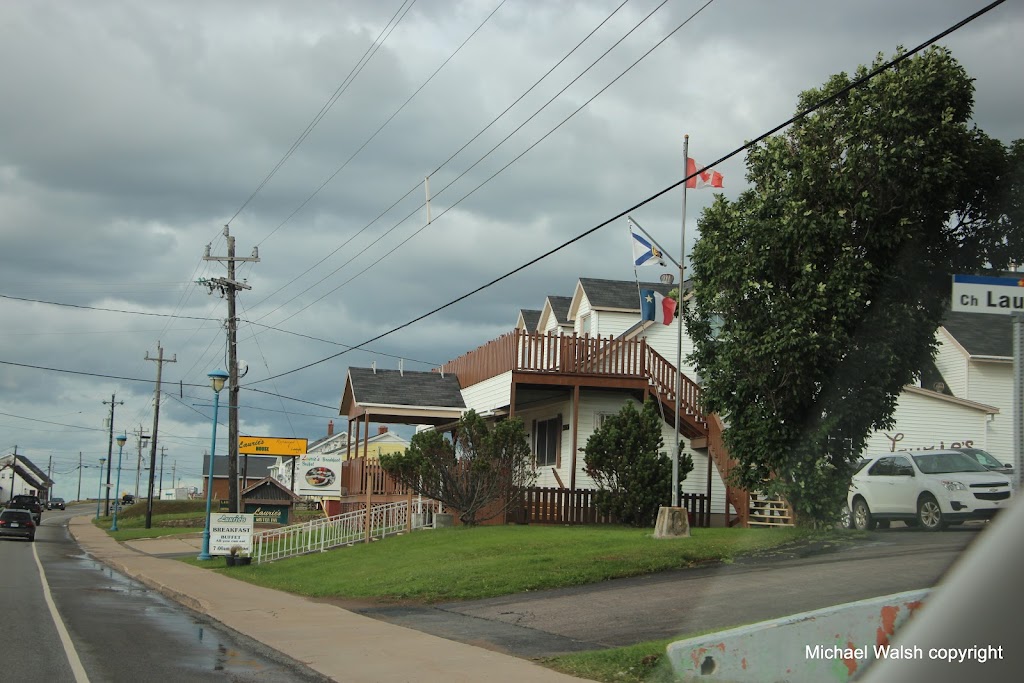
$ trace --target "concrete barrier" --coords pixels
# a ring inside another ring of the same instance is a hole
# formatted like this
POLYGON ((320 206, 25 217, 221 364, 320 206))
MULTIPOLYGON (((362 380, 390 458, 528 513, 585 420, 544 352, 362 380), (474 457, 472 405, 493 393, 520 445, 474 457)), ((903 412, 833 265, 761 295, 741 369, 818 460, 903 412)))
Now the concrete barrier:
POLYGON ((888 645, 897 628, 921 606, 929 591, 925 589, 843 604, 673 643, 667 647, 667 655, 678 680, 741 683, 763 683, 771 681, 785 681, 789 683, 819 683, 827 681, 847 681, 872 660, 883 658, 914 658, 916 654, 888 645))

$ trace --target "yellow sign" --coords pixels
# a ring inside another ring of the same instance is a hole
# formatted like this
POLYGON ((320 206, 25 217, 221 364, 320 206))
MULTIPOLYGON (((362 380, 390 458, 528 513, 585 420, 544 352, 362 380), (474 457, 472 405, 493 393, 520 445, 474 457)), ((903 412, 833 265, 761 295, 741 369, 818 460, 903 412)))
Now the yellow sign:
POLYGON ((307 446, 307 439, 244 436, 239 438, 239 454, 266 455, 284 457, 298 457, 306 454, 307 446))

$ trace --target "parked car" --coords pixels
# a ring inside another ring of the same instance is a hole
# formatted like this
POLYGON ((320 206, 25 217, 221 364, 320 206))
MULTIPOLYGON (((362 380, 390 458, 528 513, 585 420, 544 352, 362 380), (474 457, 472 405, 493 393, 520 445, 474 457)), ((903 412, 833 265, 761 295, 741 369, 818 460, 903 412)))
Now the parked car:
POLYGON ((31 542, 34 542, 36 529, 37 525, 33 518, 33 514, 29 510, 14 508, 6 508, 0 512, 0 537, 6 536, 26 538, 31 542))
POLYGON ((56 509, 65 510, 66 508, 66 504, 63 498, 57 497, 48 500, 46 506, 48 510, 56 509))
POLYGON ((32 515, 36 525, 41 524, 41 519, 43 507, 41 502, 38 496, 32 495, 19 494, 12 497, 6 506, 9 509, 17 509, 28 510, 32 515))
POLYGON ((940 530, 970 519, 989 519, 1008 506, 1013 494, 1009 478, 1002 474, 990 471, 973 458, 957 450, 934 450, 892 453, 867 457, 866 462, 853 477, 847 500, 853 526, 861 530, 869 530, 893 520, 903 521, 909 526, 920 526, 928 530, 940 530))
POLYGON ((960 448, 953 450, 957 450, 976 460, 988 470, 1002 473, 1011 478, 1014 471, 1012 465, 1005 464, 996 459, 993 455, 982 449, 974 448, 960 448))

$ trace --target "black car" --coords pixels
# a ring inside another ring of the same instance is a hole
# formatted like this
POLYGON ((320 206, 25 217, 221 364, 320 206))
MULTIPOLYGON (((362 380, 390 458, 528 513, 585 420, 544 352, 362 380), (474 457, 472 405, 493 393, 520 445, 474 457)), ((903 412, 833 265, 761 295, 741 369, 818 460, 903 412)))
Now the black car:
POLYGON ((47 500, 47 509, 51 510, 55 509, 66 510, 66 504, 63 498, 57 497, 47 500))
POLYGON ((12 508, 8 508, 0 511, 0 537, 8 536, 25 538, 34 543, 36 529, 37 525, 33 518, 33 514, 28 510, 12 508))
POLYGON ((34 519, 36 525, 41 524, 41 519, 43 507, 38 496, 20 494, 12 497, 6 507, 9 509, 19 509, 29 511, 34 519))

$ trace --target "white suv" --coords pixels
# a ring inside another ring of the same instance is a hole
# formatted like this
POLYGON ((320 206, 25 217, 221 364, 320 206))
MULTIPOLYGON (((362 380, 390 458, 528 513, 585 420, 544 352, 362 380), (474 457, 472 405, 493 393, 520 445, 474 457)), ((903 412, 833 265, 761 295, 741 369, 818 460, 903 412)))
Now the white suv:
POLYGON ((1009 477, 989 471, 975 460, 956 450, 930 450, 869 456, 853 477, 848 497, 852 526, 862 530, 872 530, 881 522, 900 520, 911 526, 920 526, 929 530, 940 530, 969 519, 988 519, 1009 506, 1012 493, 1009 477))

